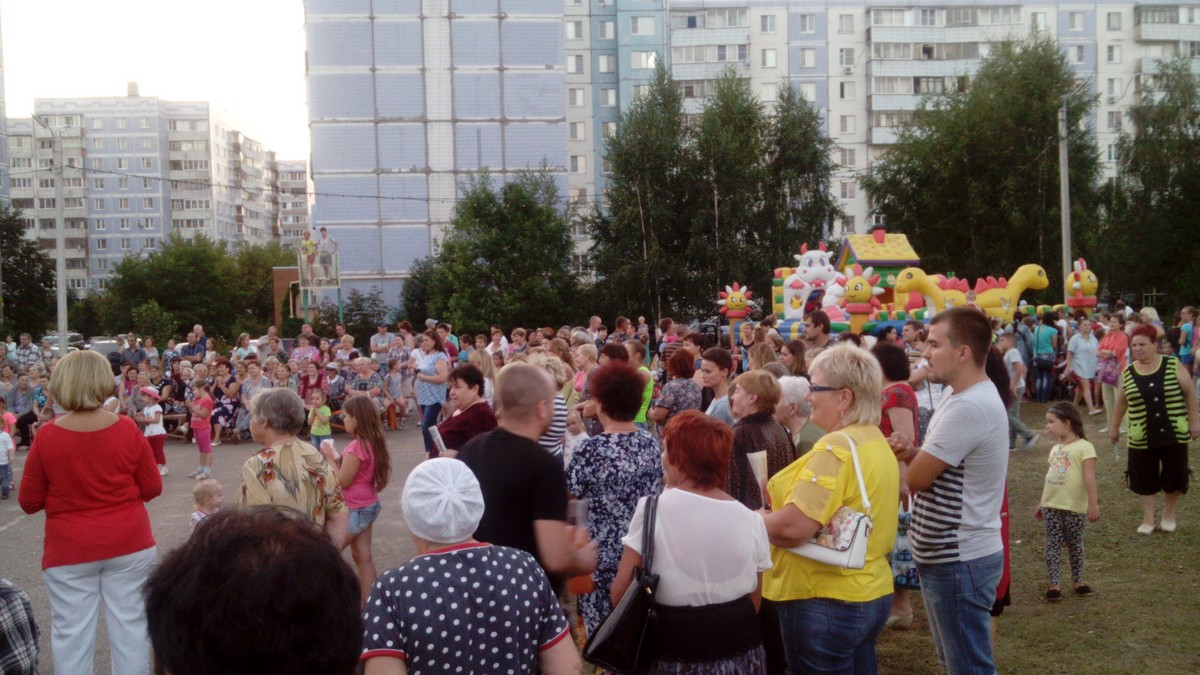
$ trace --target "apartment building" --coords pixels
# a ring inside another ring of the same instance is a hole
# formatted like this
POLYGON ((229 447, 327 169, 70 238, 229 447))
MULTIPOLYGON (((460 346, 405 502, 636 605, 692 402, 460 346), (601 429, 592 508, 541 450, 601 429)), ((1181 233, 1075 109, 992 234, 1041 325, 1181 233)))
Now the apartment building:
POLYGON ((306 160, 281 160, 277 162, 280 235, 281 241, 286 244, 298 244, 310 226, 309 209, 309 195, 311 191, 308 176, 308 168, 306 160))
POLYGON ((38 239, 49 252, 56 248, 56 220, 61 210, 66 230, 65 249, 69 287, 80 293, 104 289, 112 270, 124 257, 155 251, 172 231, 190 237, 199 234, 230 243, 271 241, 280 235, 277 168, 274 153, 235 129, 204 102, 173 102, 139 95, 133 83, 126 97, 35 100, 33 118, 7 120, 9 132, 6 145, 12 167, 6 180, 13 206, 21 210, 30 238, 38 239), (54 170, 57 152, 62 152, 62 171, 54 170))
MULTIPOLYGON (((555 177, 564 200, 569 196, 566 64, 563 0, 306 0, 307 70, 314 192, 313 225, 326 228, 339 243, 343 286, 365 290, 379 288, 388 304, 398 304, 402 281, 413 264, 433 252, 453 214, 464 177, 486 170, 499 183, 516 171, 546 166, 555 177)), ((590 164, 575 164, 575 175, 585 175, 590 164)))

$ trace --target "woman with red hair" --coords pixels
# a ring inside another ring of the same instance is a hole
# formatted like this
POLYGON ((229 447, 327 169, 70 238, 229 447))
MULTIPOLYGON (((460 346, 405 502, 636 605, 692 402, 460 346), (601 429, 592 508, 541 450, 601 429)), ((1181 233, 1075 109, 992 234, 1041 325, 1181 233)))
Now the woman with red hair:
MULTIPOLYGON (((772 566, 764 521, 725 491, 734 435, 729 426, 694 409, 677 414, 666 426, 663 434, 666 489, 657 501, 653 542, 654 552, 653 571, 659 578, 657 597, 659 661, 646 667, 646 672, 766 673, 766 661, 756 612, 761 598, 762 571, 772 566)), ((643 514, 648 500, 640 500, 623 541, 624 548, 610 594, 615 606, 631 582, 634 569, 642 565, 643 514)))

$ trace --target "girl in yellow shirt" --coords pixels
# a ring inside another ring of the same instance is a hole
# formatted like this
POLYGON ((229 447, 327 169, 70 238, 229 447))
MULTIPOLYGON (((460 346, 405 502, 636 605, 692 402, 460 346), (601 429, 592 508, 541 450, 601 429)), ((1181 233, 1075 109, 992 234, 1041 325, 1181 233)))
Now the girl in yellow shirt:
POLYGON ((1061 552, 1064 542, 1068 548, 1074 592, 1079 595, 1089 595, 1093 591, 1083 581, 1084 556, 1083 535, 1086 521, 1095 522, 1099 519, 1099 512, 1095 471, 1096 455, 1094 446, 1084 438, 1083 420, 1079 411, 1072 403, 1058 402, 1046 412, 1047 433, 1059 441, 1050 451, 1049 462, 1042 499, 1035 511, 1035 518, 1045 523, 1045 557, 1049 575, 1049 587, 1045 595, 1046 601, 1057 602, 1062 600, 1060 580, 1061 552))

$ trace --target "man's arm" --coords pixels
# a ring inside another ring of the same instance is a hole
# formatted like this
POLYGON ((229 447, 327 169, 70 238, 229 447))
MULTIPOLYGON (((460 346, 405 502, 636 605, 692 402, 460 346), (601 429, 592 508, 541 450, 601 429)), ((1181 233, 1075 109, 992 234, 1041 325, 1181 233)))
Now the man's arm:
POLYGON ((938 459, 925 451, 914 448, 909 451, 916 453, 908 460, 907 479, 906 484, 911 492, 915 493, 927 489, 941 473, 950 468, 949 464, 938 459))
POLYGON ((559 576, 568 577, 589 574, 595 570, 598 562, 598 543, 590 540, 580 548, 576 548, 572 540, 573 528, 569 528, 566 522, 557 520, 534 520, 534 527, 539 557, 547 571, 559 576))

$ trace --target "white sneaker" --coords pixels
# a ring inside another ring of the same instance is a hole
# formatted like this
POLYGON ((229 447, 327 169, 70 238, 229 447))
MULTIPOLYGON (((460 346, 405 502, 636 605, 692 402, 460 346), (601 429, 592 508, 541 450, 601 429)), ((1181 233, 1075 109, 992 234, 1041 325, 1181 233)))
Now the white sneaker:
POLYGON ((1170 520, 1163 518, 1161 521, 1159 526, 1162 531, 1166 533, 1171 533, 1175 532, 1177 525, 1175 520, 1170 520))
POLYGON ((203 474, 203 469, 198 467, 197 469, 187 475, 188 478, 196 479, 203 474))
POLYGON ((1126 427, 1122 427, 1119 429, 1119 433, 1122 434, 1127 434, 1128 430, 1126 427))
POLYGON ((211 447, 216 447, 221 445, 221 441, 218 439, 219 440, 215 440, 211 443, 211 447))
POLYGON ((160 476, 167 476, 169 473, 169 468, 164 464, 158 466, 159 470, 160 476))
POLYGON ((1143 534, 1147 535, 1153 533, 1155 526, 1152 524, 1144 524, 1144 523, 1138 526, 1137 531, 1139 534, 1143 534))
POLYGON ((1108 432, 1108 428, 1107 426, 1102 428, 1097 432, 1100 434, 1104 434, 1108 432))

